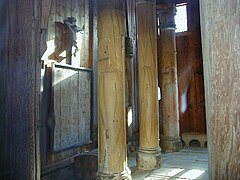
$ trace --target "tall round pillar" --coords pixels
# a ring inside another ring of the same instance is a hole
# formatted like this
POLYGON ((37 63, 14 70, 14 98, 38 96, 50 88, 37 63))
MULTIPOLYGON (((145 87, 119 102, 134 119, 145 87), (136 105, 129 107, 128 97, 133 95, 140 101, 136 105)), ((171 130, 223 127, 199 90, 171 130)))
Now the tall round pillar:
POLYGON ((160 54, 160 76, 162 99, 162 106, 163 128, 163 134, 161 137, 161 146, 164 151, 173 152, 178 151, 182 148, 182 144, 181 139, 179 135, 179 115, 178 92, 177 67, 176 50, 175 27, 175 22, 174 18, 175 14, 175 3, 170 3, 168 4, 161 4, 160 15, 160 23, 161 29, 160 40, 161 44, 160 45, 161 49, 160 54))
POLYGON ((137 18, 138 44, 138 57, 139 85, 139 114, 140 126, 139 131, 140 135, 139 140, 139 151, 137 155, 137 165, 139 169, 147 170, 151 170, 160 167, 162 162, 161 159, 161 150, 159 146, 159 125, 158 102, 157 63, 156 24, 156 0, 137 0, 136 4, 137 18))
POLYGON ((125 110, 125 23, 124 1, 114 0, 99 0, 98 3, 99 7, 98 24, 98 42, 99 46, 98 78, 99 84, 98 88, 99 106, 99 113, 98 117, 99 121, 98 149, 99 153, 98 176, 98 179, 118 179, 131 178, 127 165, 126 129, 125 110))
POLYGON ((207 133, 208 156, 208 169, 209 179, 218 179, 223 180, 227 179, 240 180, 240 110, 239 106, 240 102, 240 65, 240 48, 239 44, 240 40, 240 10, 239 1, 221 1, 209 0, 207 1, 199 1, 200 5, 201 34, 202 42, 205 93, 206 107, 207 133))

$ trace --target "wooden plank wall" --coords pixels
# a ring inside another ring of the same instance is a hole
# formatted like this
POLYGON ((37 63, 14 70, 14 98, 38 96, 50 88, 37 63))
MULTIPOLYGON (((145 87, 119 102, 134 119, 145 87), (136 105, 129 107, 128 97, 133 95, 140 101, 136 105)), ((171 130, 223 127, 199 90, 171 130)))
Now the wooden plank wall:
POLYGON ((44 76, 44 81, 42 105, 41 130, 41 158, 43 167, 46 169, 48 165, 70 158, 84 150, 85 145, 90 147, 90 134, 92 134, 90 127, 93 126, 92 121, 91 107, 92 95, 92 63, 93 55, 92 57, 93 38, 91 38, 94 26, 90 17, 93 12, 90 13, 90 5, 90 1, 86 0, 71 0, 67 1, 63 0, 52 0, 47 32, 48 36, 47 39, 48 41, 56 39, 59 31, 55 24, 57 22, 62 22, 69 17, 73 17, 77 20, 76 25, 81 28, 84 27, 83 34, 77 32, 77 42, 79 50, 75 58, 72 54, 72 59, 75 59, 79 62, 72 65, 74 66, 55 66, 58 68, 48 68, 44 76), (80 66, 89 69, 89 71, 83 71, 77 68, 80 66), (51 85, 56 83, 52 89, 51 85))
POLYGON ((68 65, 64 65, 52 63, 47 65, 44 77, 44 85, 42 94, 41 127, 41 159, 42 165, 46 170, 45 166, 65 160, 85 151, 84 149, 90 149, 96 146, 96 144, 92 142, 90 136, 92 132, 91 130, 92 116, 91 112, 92 94, 92 69, 79 68, 68 65))
MULTIPOLYGON (((50 40, 54 39, 57 31, 55 24, 55 22, 62 22, 69 17, 73 17, 77 19, 76 25, 81 28, 84 27, 84 31, 83 34, 79 33, 77 33, 78 38, 77 42, 79 50, 79 56, 80 66, 83 67, 88 67, 88 68, 92 67, 92 63, 89 59, 90 55, 89 54, 90 43, 89 32, 90 32, 89 27, 89 0, 52 0, 52 4, 51 11, 49 19, 48 28, 48 40, 50 40)), ((73 55, 72 58, 74 58, 73 55)))
POLYGON ((40 74, 40 57, 39 53, 40 49, 40 18, 39 16, 41 8, 41 0, 24 1, 26 0, 15 0, 9 1, 3 0, 0 4, 0 105, 0 163, 0 179, 14 179, 35 180, 40 179, 39 142, 39 130, 40 74))
POLYGON ((186 132, 201 133, 206 133, 205 103, 204 98, 203 70, 202 53, 201 43, 200 24, 199 8, 199 4, 198 0, 194 0, 192 1, 188 1, 187 7, 188 25, 188 32, 183 34, 179 33, 176 38, 177 48, 178 79, 179 89, 179 102, 180 132, 182 133, 186 132))
POLYGON ((90 143, 90 138, 91 106, 91 72, 68 68, 63 67, 55 66, 53 72, 52 84, 53 90, 53 95, 52 93, 54 104, 53 102, 54 122, 54 131, 53 150, 58 151, 73 147, 84 145, 90 143))

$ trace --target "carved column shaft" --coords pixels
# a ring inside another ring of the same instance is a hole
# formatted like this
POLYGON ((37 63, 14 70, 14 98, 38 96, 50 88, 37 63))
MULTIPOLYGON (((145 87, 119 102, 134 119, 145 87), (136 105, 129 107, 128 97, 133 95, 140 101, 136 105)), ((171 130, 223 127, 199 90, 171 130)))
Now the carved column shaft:
POLYGON ((98 75, 99 87, 98 91, 99 103, 99 134, 98 138, 99 148, 99 154, 98 177, 100 179, 120 179, 124 176, 129 176, 129 172, 127 167, 126 150, 126 132, 125 109, 125 35, 125 24, 124 26, 125 19, 124 6, 123 1, 113 0, 99 0, 98 31, 99 56, 98 69, 99 73, 98 75))
POLYGON ((181 140, 179 134, 179 115, 178 92, 177 67, 176 50, 175 27, 175 22, 174 18, 175 14, 175 4, 172 3, 168 4, 162 4, 160 10, 161 40, 161 50, 160 54, 161 58, 160 62, 160 76, 162 99, 163 127, 163 135, 161 138, 161 146, 164 151, 179 151, 182 146, 181 140))
POLYGON ((157 90, 158 86, 157 79, 157 51, 156 36, 156 1, 152 0, 138 0, 136 8, 137 12, 138 45, 139 83, 139 95, 140 117, 140 142, 139 152, 137 158, 138 168, 148 170, 155 169, 161 165, 161 160, 159 142, 159 124, 158 117, 159 119, 158 108, 158 101, 157 90))

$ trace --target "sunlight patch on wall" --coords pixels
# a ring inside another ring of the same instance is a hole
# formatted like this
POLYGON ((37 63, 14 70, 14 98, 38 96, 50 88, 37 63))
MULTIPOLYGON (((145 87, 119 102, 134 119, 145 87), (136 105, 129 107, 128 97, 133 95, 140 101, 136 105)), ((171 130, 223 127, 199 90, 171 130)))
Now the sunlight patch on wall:
POLYGON ((48 60, 48 56, 54 52, 55 50, 55 44, 54 39, 47 41, 47 49, 44 53, 41 59, 44 60, 48 60))
POLYGON ((181 113, 184 113, 187 109, 187 92, 188 88, 187 87, 184 91, 184 92, 181 97, 181 108, 180 109, 181 113))

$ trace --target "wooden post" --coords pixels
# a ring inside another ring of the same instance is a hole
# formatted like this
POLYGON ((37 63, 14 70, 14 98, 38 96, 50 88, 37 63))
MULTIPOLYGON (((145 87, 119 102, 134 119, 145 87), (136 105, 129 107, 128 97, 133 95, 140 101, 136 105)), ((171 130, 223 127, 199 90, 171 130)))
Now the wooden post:
POLYGON ((114 0, 99 0, 98 30, 99 57, 98 68, 98 77, 99 87, 98 91, 99 103, 99 134, 98 138, 99 154, 98 177, 100 179, 112 179, 131 178, 127 165, 126 129, 125 108, 125 22, 124 1, 114 0))
POLYGON ((149 170, 154 169, 161 166, 161 150, 159 146, 159 125, 158 102, 157 63, 157 58, 156 29, 156 0, 138 0, 136 5, 137 17, 138 41, 138 47, 139 81, 139 99, 140 113, 140 144, 139 151, 137 157, 137 164, 139 169, 149 170))
POLYGON ((206 109, 207 131, 208 139, 209 161, 209 179, 240 179, 240 104, 240 48, 239 44, 240 40, 240 11, 239 0, 235 1, 219 1, 209 0, 207 1, 200 1, 200 8, 203 56, 204 74, 206 109))
POLYGON ((133 50, 133 38, 131 37, 125 37, 125 43, 126 59, 125 67, 126 71, 126 85, 127 83, 126 92, 127 92, 126 97, 126 108, 130 108, 128 107, 132 106, 132 72, 133 50))
POLYGON ((3 0, 0 4, 0 35, 1 39, 0 44, 0 101, 0 140, 1 144, 0 153, 0 179, 14 179, 35 180, 40 179, 39 134, 40 80, 40 71, 41 67, 39 53, 40 55, 40 19, 41 1, 37 0, 30 1, 18 0, 7 1, 3 0))
POLYGON ((181 139, 179 135, 180 130, 179 129, 179 115, 178 92, 177 67, 176 50, 175 27, 175 22, 174 18, 175 14, 175 10, 176 8, 174 3, 170 3, 166 4, 165 3, 160 5, 160 24, 161 28, 160 41, 161 42, 160 47, 161 47, 160 54, 161 59, 160 60, 160 80, 161 84, 162 104, 163 131, 163 135, 161 137, 161 146, 163 151, 167 151, 171 152, 178 151, 182 148, 182 144, 181 139))
POLYGON ((91 31, 89 38, 90 36, 90 54, 91 58, 90 59, 91 65, 93 69, 93 79, 92 88, 93 86, 92 93, 92 115, 91 132, 92 130, 91 138, 93 141, 97 141, 98 135, 98 39, 97 35, 98 11, 98 0, 92 0, 88 2, 90 3, 89 7, 90 5, 90 28, 89 28, 91 31))

